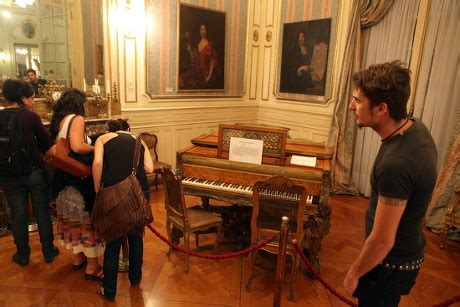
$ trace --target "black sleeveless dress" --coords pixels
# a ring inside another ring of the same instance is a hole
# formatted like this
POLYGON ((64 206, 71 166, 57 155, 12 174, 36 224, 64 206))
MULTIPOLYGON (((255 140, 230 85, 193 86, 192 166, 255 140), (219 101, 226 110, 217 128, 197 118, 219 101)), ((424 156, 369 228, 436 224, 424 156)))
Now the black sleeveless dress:
MULTIPOLYGON (((136 140, 131 134, 125 133, 116 133, 119 135, 111 139, 104 144, 104 155, 103 162, 102 183, 104 187, 107 187, 119 183, 131 174, 136 140)), ((147 179, 144 167, 144 148, 142 145, 141 149, 141 153, 137 169, 136 176, 140 183, 143 191, 147 199, 149 199, 149 191, 147 179)))

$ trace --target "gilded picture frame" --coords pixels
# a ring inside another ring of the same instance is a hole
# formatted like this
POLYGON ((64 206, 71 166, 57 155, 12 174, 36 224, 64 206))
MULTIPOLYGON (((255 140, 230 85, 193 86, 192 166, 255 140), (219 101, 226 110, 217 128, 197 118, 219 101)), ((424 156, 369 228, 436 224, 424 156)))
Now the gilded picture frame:
POLYGON ((178 92, 206 92, 225 91, 225 70, 226 16, 225 12, 180 3, 179 12, 179 19, 177 85, 178 92))
POLYGON ((328 78, 327 69, 331 28, 331 18, 320 19, 288 23, 283 24, 283 39, 282 44, 279 91, 281 93, 299 94, 325 96, 326 80, 328 78))

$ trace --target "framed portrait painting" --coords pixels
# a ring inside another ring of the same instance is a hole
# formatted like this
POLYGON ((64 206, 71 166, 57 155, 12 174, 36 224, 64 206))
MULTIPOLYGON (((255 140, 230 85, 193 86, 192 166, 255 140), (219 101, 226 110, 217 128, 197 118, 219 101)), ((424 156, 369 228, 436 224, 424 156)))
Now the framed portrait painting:
POLYGON ((280 85, 280 92, 289 93, 324 96, 325 92, 325 87, 327 75, 327 63, 330 37, 331 27, 331 18, 322 19, 289 23, 285 23, 283 27, 283 34, 281 62, 280 85))
POLYGON ((221 91, 225 90, 224 82, 225 70, 225 12, 207 9, 195 6, 187 5, 181 3, 179 11, 179 39, 178 46, 179 50, 178 69, 178 91, 221 91))

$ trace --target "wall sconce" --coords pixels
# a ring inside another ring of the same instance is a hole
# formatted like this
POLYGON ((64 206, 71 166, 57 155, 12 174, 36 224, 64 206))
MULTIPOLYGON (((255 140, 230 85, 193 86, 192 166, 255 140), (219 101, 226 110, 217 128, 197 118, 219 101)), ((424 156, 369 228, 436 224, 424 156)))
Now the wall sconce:
POLYGON ((139 35, 144 31, 145 25, 145 14, 142 5, 141 1, 137 0, 120 0, 118 6, 118 29, 122 32, 125 37, 130 38, 134 38, 139 35))
POLYGON ((3 48, 0 48, 0 62, 1 60, 4 64, 7 58, 7 55, 3 48))
POLYGON ((21 8, 25 8, 27 5, 31 5, 32 6, 34 4, 35 0, 13 0, 15 1, 11 1, 18 6, 23 7, 21 8))

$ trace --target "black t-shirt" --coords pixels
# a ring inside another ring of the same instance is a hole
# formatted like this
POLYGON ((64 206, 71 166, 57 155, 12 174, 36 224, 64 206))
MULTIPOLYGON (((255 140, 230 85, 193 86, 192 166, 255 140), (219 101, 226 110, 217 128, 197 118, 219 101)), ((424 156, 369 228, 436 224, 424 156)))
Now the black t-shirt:
POLYGON ((407 200, 407 204, 398 227, 394 246, 385 258, 386 263, 402 264, 420 259, 423 255, 425 240, 423 233, 423 220, 435 185, 437 174, 437 153, 435 144, 428 130, 420 120, 414 119, 413 125, 406 130, 403 135, 398 134, 383 142, 375 160, 371 176, 371 192, 368 209, 366 213, 366 237, 370 234, 373 227, 377 203, 379 195, 407 200))

